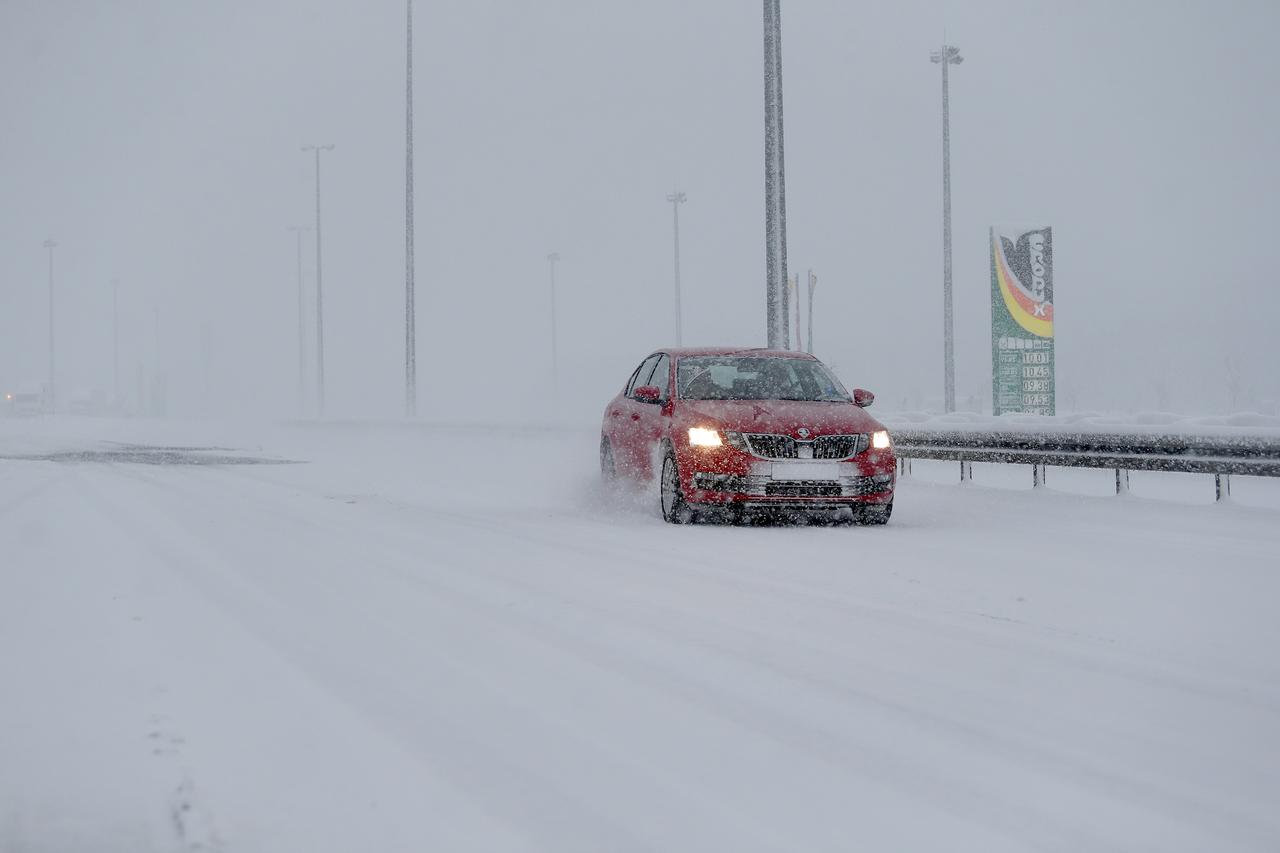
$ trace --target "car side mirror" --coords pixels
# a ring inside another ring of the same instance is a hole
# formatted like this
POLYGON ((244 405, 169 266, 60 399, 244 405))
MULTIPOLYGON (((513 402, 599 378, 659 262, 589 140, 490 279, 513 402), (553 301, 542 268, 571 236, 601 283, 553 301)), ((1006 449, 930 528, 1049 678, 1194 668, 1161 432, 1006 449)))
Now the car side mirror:
POLYGON ((649 385, 636 387, 633 393, 635 399, 639 402, 655 404, 661 402, 661 391, 658 386, 649 385))
POLYGON ((853 390, 853 400, 854 404, 860 407, 867 407, 871 406, 875 398, 873 393, 861 388, 853 390))

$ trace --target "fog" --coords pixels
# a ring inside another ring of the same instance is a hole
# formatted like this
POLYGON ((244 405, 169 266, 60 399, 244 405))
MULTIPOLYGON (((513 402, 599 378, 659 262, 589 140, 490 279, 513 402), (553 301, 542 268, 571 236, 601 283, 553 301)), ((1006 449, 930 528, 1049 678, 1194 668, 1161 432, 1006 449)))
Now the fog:
MULTIPOLYGON (((966 58, 950 75, 958 400, 962 407, 990 411, 989 225, 1010 222, 1054 226, 1058 410, 1274 410, 1279 395, 1273 231, 1280 220, 1280 76, 1271 49, 1280 16, 1275 3, 872 3, 783 1, 789 269, 817 274, 815 350, 850 384, 874 389, 885 408, 937 408, 942 394, 940 80, 929 55, 946 37, 966 58)), ((3 0, 0 20, 0 387, 37 389, 47 376, 47 254, 41 243, 53 238, 58 395, 112 387, 112 280, 119 280, 121 393, 130 407, 164 374, 170 415, 297 415, 296 245, 289 225, 314 225, 314 161, 301 144, 334 144, 323 158, 325 333, 329 416, 396 418, 403 412, 404 212, 404 2, 225 2, 3 0)), ((758 2, 418 2, 415 6, 416 171, 419 416, 430 419, 555 418, 589 423, 648 351, 673 343, 671 193, 689 194, 680 211, 685 343, 761 345, 765 342, 762 33, 758 2), (552 393, 547 253, 558 252, 560 400, 552 393)), ((314 291, 314 233, 307 233, 302 262, 309 301, 314 291)), ((308 306, 308 371, 315 366, 308 306)))

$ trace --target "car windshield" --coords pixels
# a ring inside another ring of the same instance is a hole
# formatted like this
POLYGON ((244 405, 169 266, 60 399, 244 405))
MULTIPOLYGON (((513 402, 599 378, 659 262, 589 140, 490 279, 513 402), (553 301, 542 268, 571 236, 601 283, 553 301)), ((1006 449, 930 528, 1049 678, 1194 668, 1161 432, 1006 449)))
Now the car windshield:
POLYGON ((839 382, 821 362, 808 359, 760 356, 699 356, 681 359, 678 368, 679 397, 686 399, 713 400, 785 400, 831 402, 850 402, 850 397, 839 382))

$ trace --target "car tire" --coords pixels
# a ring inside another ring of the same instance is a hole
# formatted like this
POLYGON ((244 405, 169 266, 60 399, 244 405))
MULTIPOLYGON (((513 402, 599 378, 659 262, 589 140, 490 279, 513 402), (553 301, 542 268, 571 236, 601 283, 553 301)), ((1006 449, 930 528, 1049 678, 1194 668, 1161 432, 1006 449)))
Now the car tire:
POLYGON ((883 504, 870 504, 857 507, 854 511, 854 524, 865 526, 878 526, 887 524, 892 514, 893 501, 883 504))
POLYGON ((671 524, 688 524, 696 521, 696 514, 686 501, 681 490, 678 469, 674 454, 668 451, 663 458, 659 487, 660 508, 663 519, 671 524))
POLYGON ((611 445, 607 437, 602 436, 600 446, 600 463, 601 479, 606 485, 610 485, 614 484, 618 477, 614 458, 611 445))

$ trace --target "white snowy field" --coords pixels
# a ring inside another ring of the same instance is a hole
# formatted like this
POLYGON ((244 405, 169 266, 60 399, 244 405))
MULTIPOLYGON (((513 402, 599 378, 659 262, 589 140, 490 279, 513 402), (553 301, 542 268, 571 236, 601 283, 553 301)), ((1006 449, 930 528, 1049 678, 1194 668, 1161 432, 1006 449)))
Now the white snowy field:
POLYGON ((1274 851, 1280 839, 1280 481, 1233 478, 1233 500, 1214 505, 1209 477, 1134 473, 1132 495, 1115 498, 1111 472, 1050 470, 1047 489, 1032 491, 1026 467, 975 466, 975 483, 958 485, 955 465, 914 463, 887 528, 664 526, 651 495, 608 496, 597 489, 594 424, 573 432, 390 424, 212 425, 85 420, 0 421, 0 561, 0 851, 262 851, 878 851, 1274 851), (178 464, 213 456, 226 464, 178 464))

